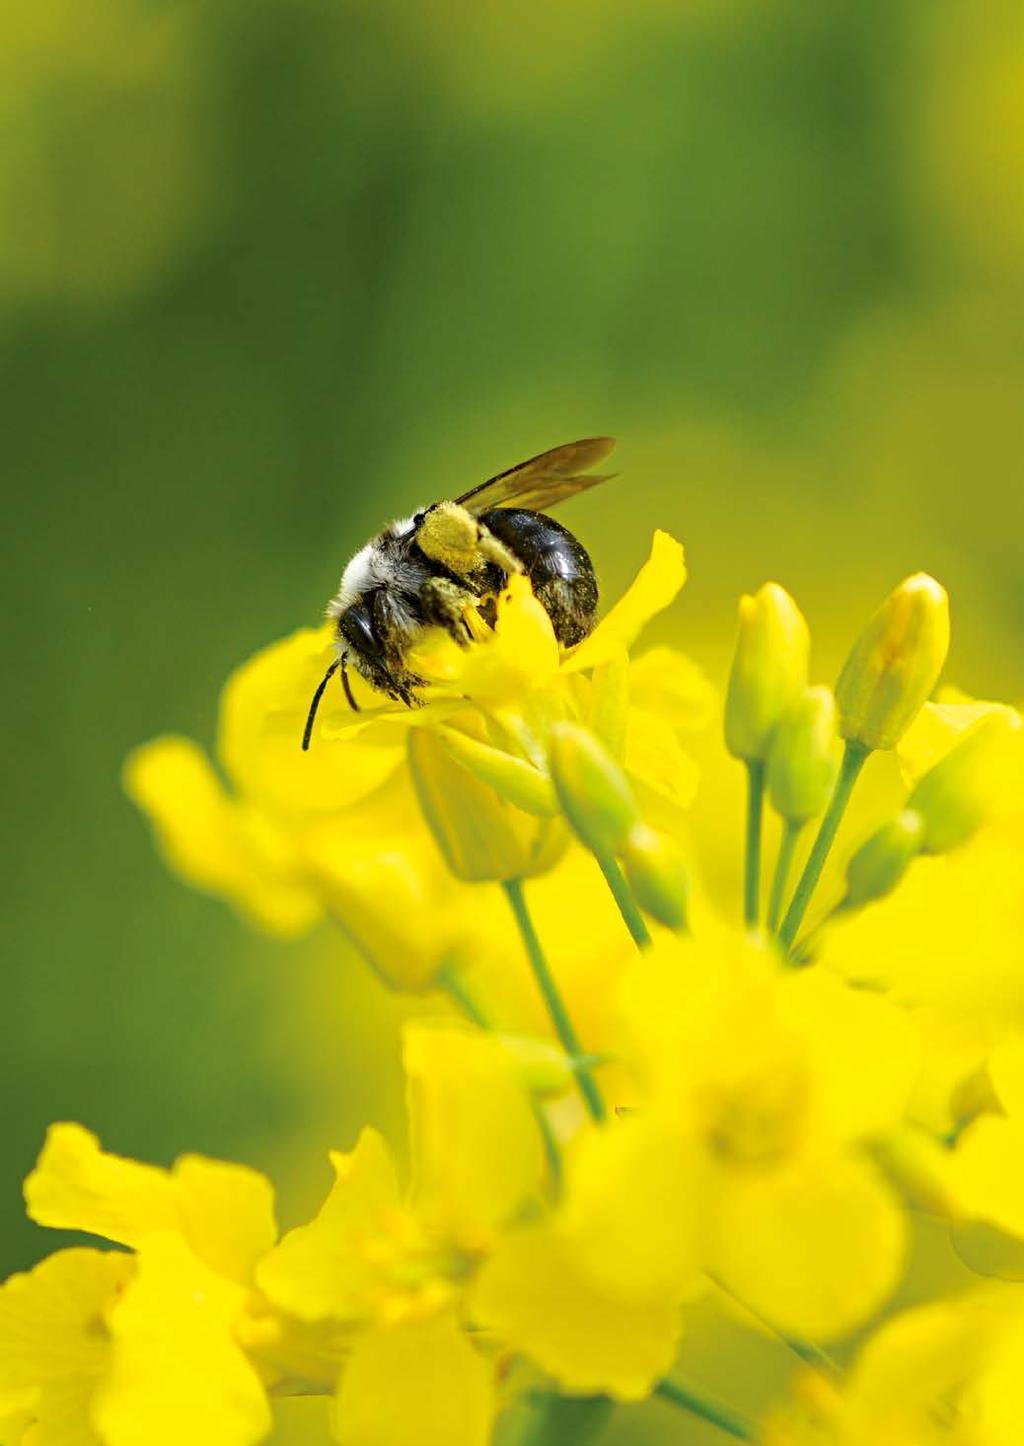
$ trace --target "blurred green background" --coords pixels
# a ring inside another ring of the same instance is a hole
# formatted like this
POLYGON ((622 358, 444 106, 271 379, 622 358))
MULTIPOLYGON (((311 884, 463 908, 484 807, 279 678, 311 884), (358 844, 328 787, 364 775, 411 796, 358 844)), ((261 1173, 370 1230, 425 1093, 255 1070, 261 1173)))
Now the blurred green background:
POLYGON ((397 1005, 327 938, 285 947, 247 934, 221 905, 191 894, 165 873, 119 787, 120 762, 131 745, 169 729, 212 742, 218 690, 229 669, 260 644, 318 616, 347 555, 390 515, 465 486, 540 449, 595 430, 619 435, 623 479, 563 514, 592 548, 609 595, 629 578, 659 524, 686 541, 692 581, 659 635, 688 649, 719 679, 726 670, 738 592, 775 575, 794 591, 815 627, 817 676, 828 679, 863 615, 903 573, 924 566, 948 583, 955 612, 950 679, 983 696, 1024 694, 1024 11, 1017 0, 632 0, 476 0, 93 0, 9 0, 0 13, 0 385, 4 402, 7 838, 0 1248, 4 1270, 32 1262, 54 1241, 22 1220, 19 1183, 51 1118, 80 1118, 116 1150, 163 1162, 186 1148, 237 1157, 277 1172, 288 1212, 310 1203, 324 1179, 308 1162, 367 1118, 394 1129, 402 1117, 393 1055, 397 1005))

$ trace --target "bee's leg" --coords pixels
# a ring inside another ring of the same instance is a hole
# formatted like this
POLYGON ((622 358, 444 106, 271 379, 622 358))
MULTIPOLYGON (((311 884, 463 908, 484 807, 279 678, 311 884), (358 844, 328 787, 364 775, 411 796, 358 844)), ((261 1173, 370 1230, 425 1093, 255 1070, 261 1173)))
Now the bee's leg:
POLYGON ((472 640, 473 634, 466 617, 466 610, 477 602, 477 596, 468 588, 451 578, 435 575, 421 589, 420 600, 424 613, 424 621, 445 628, 453 639, 462 647, 472 640))
POLYGON ((379 648, 379 656, 375 663, 376 677, 372 680, 376 688, 409 707, 417 705, 420 701, 412 691, 425 681, 410 671, 405 662, 406 650, 421 630, 423 618, 411 614, 407 604, 391 596, 386 589, 380 588, 374 595, 372 605, 372 629, 379 648))
POLYGON ((348 705, 352 711, 361 711, 359 706, 354 697, 348 673, 348 661, 349 653, 347 649, 340 654, 340 673, 342 685, 348 705))

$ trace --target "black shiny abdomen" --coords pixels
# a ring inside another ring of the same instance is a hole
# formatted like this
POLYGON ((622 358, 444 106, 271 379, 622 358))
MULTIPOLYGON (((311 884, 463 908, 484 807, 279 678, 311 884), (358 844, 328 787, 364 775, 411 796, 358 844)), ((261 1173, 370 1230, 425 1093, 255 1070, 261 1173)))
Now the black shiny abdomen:
POLYGON ((478 520, 518 558, 529 577, 535 593, 550 617, 558 640, 565 646, 572 646, 587 636, 593 627, 598 601, 598 587, 592 563, 584 547, 566 528, 545 514, 522 509, 496 508, 481 514, 478 520))

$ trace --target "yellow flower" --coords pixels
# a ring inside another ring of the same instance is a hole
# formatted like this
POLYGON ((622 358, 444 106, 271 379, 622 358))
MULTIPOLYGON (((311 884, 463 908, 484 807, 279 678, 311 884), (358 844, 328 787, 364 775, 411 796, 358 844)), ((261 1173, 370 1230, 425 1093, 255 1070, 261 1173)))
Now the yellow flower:
POLYGON ((815 1389, 801 1391, 802 1403, 772 1413, 761 1434, 765 1446, 943 1446, 1018 1446, 1024 1397, 1024 1314, 1014 1293, 992 1290, 981 1294, 933 1303, 904 1312, 882 1326, 864 1347, 842 1388, 819 1382, 815 1389))
POLYGON ((410 1196, 404 1200, 390 1153, 379 1133, 365 1129, 351 1154, 332 1154, 336 1183, 316 1219, 291 1231, 259 1264, 257 1281, 269 1299, 299 1319, 389 1323, 432 1313, 455 1297, 478 1255, 490 1247, 499 1228, 518 1213, 540 1189, 544 1167, 538 1126, 515 1061, 498 1038, 454 1024, 408 1024, 405 1031, 405 1060, 410 1089, 410 1129, 414 1179, 410 1196))
POLYGON ((442 967, 487 948, 460 891, 444 875, 437 853, 462 880, 501 879, 547 870, 566 844, 547 770, 546 730, 559 718, 602 716, 638 788, 675 810, 691 801, 696 774, 680 738, 703 722, 710 707, 708 686, 692 664, 665 649, 629 668, 624 653, 649 618, 672 600, 685 579, 682 549, 660 532, 634 584, 581 646, 561 654, 549 619, 523 578, 514 577, 500 599, 494 631, 480 625, 477 641, 463 650, 441 631, 427 635, 417 651, 416 668, 431 681, 423 706, 408 710, 352 680, 362 711, 349 711, 339 690, 325 698, 314 746, 305 754, 299 748, 305 709, 333 648, 330 626, 302 631, 256 655, 231 678, 222 697, 218 753, 227 787, 196 745, 182 739, 160 739, 136 751, 126 763, 125 787, 153 822, 167 860, 188 882, 229 899, 259 926, 280 933, 302 932, 326 913, 337 920, 385 977, 399 988, 426 989, 442 967), (387 918, 380 918, 380 898, 394 899, 387 918))
POLYGON ((503 1236, 470 1292, 472 1317, 573 1393, 603 1392, 624 1401, 650 1393, 673 1359, 681 1329, 681 1306, 714 1276, 747 1305, 781 1329, 816 1339, 844 1334, 881 1305, 896 1283, 902 1261, 905 1222, 895 1197, 860 1147, 899 1121, 912 1086, 916 1060, 912 1033, 895 1008, 812 970, 782 975, 771 957, 744 940, 724 936, 718 945, 663 942, 631 967, 620 986, 626 1032, 619 1045, 633 1066, 635 1084, 616 1123, 581 1130, 567 1148, 563 1199, 550 1213, 503 1236))
POLYGON ((134 1249, 133 1256, 80 1249, 59 1252, 26 1276, 14 1276, 0 1291, 0 1358, 9 1377, 3 1386, 20 1390, 34 1427, 48 1446, 71 1446, 97 1440, 108 1446, 170 1445, 186 1438, 214 1446, 249 1446, 263 1438, 270 1428, 270 1412, 262 1375, 239 1341, 248 1308, 253 1265, 275 1238, 272 1194, 266 1180, 245 1168, 187 1155, 169 1172, 103 1153, 95 1137, 78 1125, 54 1125, 37 1166, 25 1183, 28 1213, 41 1224, 89 1232, 134 1249))
POLYGON ((900 1117, 912 1086, 916 1062, 912 1035, 899 1013, 885 1002, 850 990, 814 970, 780 974, 771 958, 750 944, 726 937, 714 948, 705 943, 664 944, 641 962, 622 987, 641 1087, 637 1115, 587 1142, 585 1202, 577 1205, 579 1239, 587 1233, 586 1265, 610 1286, 622 1260, 619 1292, 635 1291, 640 1280, 684 1290, 698 1268, 718 1277, 745 1303, 783 1329, 815 1339, 840 1335, 880 1305, 898 1277, 904 1226, 895 1202, 858 1145, 891 1127, 900 1117), (667 1250, 665 1214, 676 1223, 676 1245, 667 1250), (602 1215, 609 1228, 594 1232, 593 1222, 602 1215), (636 1256, 647 1248, 650 1254, 642 1267, 636 1256), (663 1181, 652 1191, 648 1173, 663 1181))
POLYGON ((336 1182, 316 1219, 289 1232, 262 1260, 256 1272, 261 1289, 277 1307, 307 1323, 331 1321, 361 1329, 343 1372, 337 1398, 337 1435, 340 1442, 369 1446, 403 1446, 412 1439, 442 1446, 482 1446, 489 1437, 492 1409, 492 1370, 457 1326, 459 1299, 481 1256, 493 1247, 501 1229, 532 1201, 542 1184, 544 1163, 537 1123, 514 1056, 498 1038, 453 1025, 426 1023, 406 1026, 405 1061, 409 1084, 413 1188, 404 1199, 387 1146, 375 1131, 365 1129, 351 1154, 332 1154, 336 1182))
POLYGON ((350 1446, 405 1446, 411 1438, 446 1446, 485 1446, 493 1412, 493 1366, 471 1344, 456 1314, 464 1286, 509 1221, 531 1204, 543 1187, 547 1161, 518 1053, 511 1042, 452 1023, 424 1022, 406 1028, 405 1059, 409 1081, 413 1182, 404 1199, 388 1149, 377 1132, 366 1130, 351 1155, 333 1155, 337 1181, 317 1219, 277 1240, 271 1187, 263 1177, 243 1167, 186 1155, 168 1171, 107 1154, 81 1125, 54 1125, 25 1190, 30 1216, 44 1225, 86 1231, 130 1248, 133 1254, 67 1250, 0 1288, 0 1427, 27 1446, 37 1425, 47 1446, 161 1446, 187 1438, 215 1446, 249 1446, 265 1438, 271 1424, 268 1390, 336 1390, 335 1435, 350 1446), (382 1401, 381 1383, 392 1370, 401 1376, 382 1401))

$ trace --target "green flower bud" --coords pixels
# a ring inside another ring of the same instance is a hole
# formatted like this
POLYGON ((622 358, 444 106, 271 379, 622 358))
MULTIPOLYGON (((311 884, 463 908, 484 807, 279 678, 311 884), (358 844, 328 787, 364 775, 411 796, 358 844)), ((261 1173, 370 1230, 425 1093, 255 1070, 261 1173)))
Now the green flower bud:
POLYGON ((512 1061, 526 1089, 537 1098, 554 1099, 568 1092, 575 1084, 576 1071, 573 1062, 555 1042, 528 1036, 499 1034, 494 1037, 512 1061))
POLYGON ((621 853, 628 882, 639 904, 654 919, 672 929, 685 931, 688 927, 689 883, 688 873, 680 851, 671 839, 640 822, 630 830, 621 853))
POLYGON ((542 873, 555 864, 563 851, 566 835, 559 820, 534 817, 508 803, 489 785, 455 759, 444 742, 426 727, 409 729, 407 745, 410 770, 422 813, 452 874, 469 882, 514 880, 542 873))
POLYGON ((550 767, 553 783, 566 817, 581 841, 593 852, 602 857, 616 857, 622 850, 628 833, 640 820, 639 809, 628 781, 619 765, 593 734, 577 724, 562 722, 552 728, 550 736, 550 767))
POLYGON ((559 812, 559 804, 550 779, 526 761, 488 743, 450 727, 437 729, 437 736, 452 757, 477 777, 494 788, 501 797, 523 811, 539 817, 555 817, 559 812))
POLYGON ((918 573, 902 581, 877 611, 852 649, 837 683, 836 692, 842 736, 869 749, 890 749, 900 740, 933 691, 948 653, 950 631, 948 597, 941 585, 927 574, 918 573))
POLYGON ((725 705, 725 739, 728 750, 736 757, 746 760, 765 759, 773 730, 786 710, 806 686, 810 631, 792 596, 776 583, 765 583, 754 596, 742 595, 739 605, 739 631, 725 705))
POLYGON ((824 812, 832 792, 838 767, 836 709, 831 691, 827 687, 817 686, 805 690, 782 717, 773 735, 768 756, 767 780, 772 806, 784 819, 801 825, 824 812))
POLYGON ((913 859, 921 850, 925 829, 924 821, 920 814, 910 809, 906 809, 874 833, 854 854, 847 865, 846 878, 847 893, 843 904, 856 908, 888 895, 899 883, 913 859))
POLYGON ((907 806, 918 811, 924 818, 925 830, 922 851, 932 854, 943 853, 967 841, 995 812, 1005 788, 1010 747, 1021 744, 1021 719, 1012 709, 992 713, 972 726, 943 758, 921 777, 909 796, 907 806))

